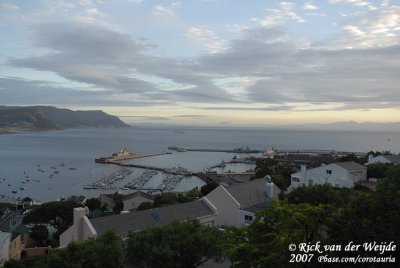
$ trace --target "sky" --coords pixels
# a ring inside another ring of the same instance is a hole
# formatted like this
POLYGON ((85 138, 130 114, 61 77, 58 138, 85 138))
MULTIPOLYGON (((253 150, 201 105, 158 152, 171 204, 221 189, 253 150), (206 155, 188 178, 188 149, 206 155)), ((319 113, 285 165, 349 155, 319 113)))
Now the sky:
POLYGON ((317 1, 213 0, 158 1, 148 0, 39 0, 22 1, 0 0, 0 105, 47 105, 78 110, 101 110, 120 117, 123 121, 134 124, 167 124, 205 126, 259 126, 343 122, 347 121, 366 122, 399 122, 400 115, 400 1, 335 0, 317 1))

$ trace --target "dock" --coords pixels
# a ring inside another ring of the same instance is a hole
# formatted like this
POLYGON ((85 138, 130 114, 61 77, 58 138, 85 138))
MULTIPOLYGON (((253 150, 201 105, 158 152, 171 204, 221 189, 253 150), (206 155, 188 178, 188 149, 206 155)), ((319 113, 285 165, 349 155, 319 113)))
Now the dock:
POLYGON ((180 152, 190 151, 205 152, 216 152, 235 153, 239 154, 242 153, 262 153, 265 151, 261 150, 249 149, 248 147, 244 148, 228 149, 210 149, 190 148, 185 148, 173 146, 172 147, 168 147, 169 150, 172 150, 180 152))
POLYGON ((96 158, 95 161, 97 163, 110 164, 108 163, 113 164, 113 162, 116 162, 121 161, 147 157, 163 155, 167 154, 171 154, 171 152, 164 151, 162 152, 148 153, 142 154, 144 153, 132 153, 126 150, 121 149, 118 153, 116 153, 109 157, 104 157, 96 158))

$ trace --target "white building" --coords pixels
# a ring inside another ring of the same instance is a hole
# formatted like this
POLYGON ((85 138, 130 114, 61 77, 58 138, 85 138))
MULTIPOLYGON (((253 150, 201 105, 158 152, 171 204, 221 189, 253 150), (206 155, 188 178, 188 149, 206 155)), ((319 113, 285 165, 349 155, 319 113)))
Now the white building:
POLYGON ((277 198, 280 190, 275 184, 265 178, 263 179, 256 179, 245 183, 235 184, 234 185, 225 187, 221 185, 216 188, 203 198, 205 200, 212 204, 217 209, 217 225, 222 226, 231 226, 240 227, 251 222, 255 219, 255 212, 270 207, 273 200, 277 198))
POLYGON ((4 232, 0 231, 0 264, 1 268, 4 263, 9 260, 10 244, 11 237, 11 233, 7 232, 4 232))
POLYGON ((300 186, 308 186, 318 184, 329 184, 336 187, 341 187, 352 188, 355 183, 366 180, 367 173, 367 169, 366 167, 355 162, 342 162, 334 163, 327 165, 323 165, 319 167, 310 169, 307 170, 305 166, 301 166, 301 171, 293 174, 291 174, 291 184, 288 190, 291 190, 300 186))
POLYGON ((379 155, 375 157, 374 157, 371 155, 369 155, 369 157, 367 165, 371 164, 380 163, 386 164, 386 163, 390 164, 389 163, 393 164, 400 165, 400 155, 379 155))

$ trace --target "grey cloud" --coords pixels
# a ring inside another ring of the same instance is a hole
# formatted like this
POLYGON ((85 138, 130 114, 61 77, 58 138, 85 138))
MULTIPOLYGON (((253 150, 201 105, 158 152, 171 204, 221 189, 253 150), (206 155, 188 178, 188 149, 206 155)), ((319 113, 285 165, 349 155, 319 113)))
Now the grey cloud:
MULTIPOLYGON (((29 105, 34 104, 57 105, 106 106, 152 106, 162 103, 149 100, 145 100, 133 99, 128 96, 124 98, 115 98, 113 91, 94 91, 86 89, 75 89, 67 88, 50 83, 46 81, 33 81, 11 77, 0 78, 0 103, 4 105, 29 105)), ((171 105, 171 103, 166 102, 162 105, 171 105)))
POLYGON ((64 78, 88 84, 107 91, 95 92, 39 85, 35 82, 12 80, 2 81, 9 88, 18 88, 15 93, 7 88, 7 97, 4 90, 0 92, 5 97, 1 100, 18 101, 18 95, 22 100, 40 103, 46 101, 56 103, 75 102, 82 103, 106 103, 116 105, 130 105, 136 101, 131 98, 114 98, 112 94, 121 95, 135 93, 148 102, 160 103, 193 102, 235 104, 233 103, 249 104, 253 102, 275 104, 261 110, 291 110, 295 108, 284 103, 307 102, 342 103, 339 109, 368 109, 381 106, 383 102, 387 107, 399 107, 400 98, 398 92, 400 67, 399 63, 400 46, 362 49, 333 50, 306 48, 300 48, 300 44, 290 40, 290 35, 285 28, 262 28, 246 30, 243 39, 233 40, 226 51, 210 55, 204 55, 187 61, 149 56, 145 52, 151 45, 134 41, 131 37, 95 26, 79 26, 72 24, 42 24, 34 27, 33 36, 34 43, 50 52, 42 56, 10 59, 9 63, 14 66, 54 72, 64 78), (246 89, 246 98, 238 100, 227 91, 217 86, 212 79, 238 76, 259 78, 256 82, 246 89), (170 80, 178 84, 181 89, 163 90, 158 86, 140 78, 140 74, 151 75, 170 80), (42 97, 28 98, 21 93, 27 91, 30 85, 30 91, 42 97))
POLYGON ((206 101, 220 99, 228 100, 232 98, 222 89, 215 86, 210 80, 210 75, 193 72, 192 65, 175 60, 154 57, 144 54, 145 50, 151 47, 151 45, 136 42, 129 37, 110 30, 88 25, 84 26, 73 24, 41 24, 34 27, 33 36, 34 44, 52 51, 48 54, 35 57, 18 58, 10 59, 9 63, 14 66, 31 68, 38 70, 55 72, 62 77, 75 81, 91 84, 97 87, 119 92, 132 92, 141 93, 153 97, 162 97, 162 100, 183 101, 206 101), (161 91, 157 85, 141 80, 139 74, 151 75, 172 80, 176 83, 194 87, 186 90, 168 91, 161 91))
POLYGON ((292 110, 296 107, 288 105, 287 105, 276 105, 278 106, 264 107, 202 107, 197 109, 206 110, 214 110, 219 111, 217 110, 230 111, 277 111, 288 110, 292 110))
POLYGON ((148 120, 157 121, 165 121, 170 119, 166 117, 156 116, 120 116, 118 117, 129 118, 139 118, 148 120))

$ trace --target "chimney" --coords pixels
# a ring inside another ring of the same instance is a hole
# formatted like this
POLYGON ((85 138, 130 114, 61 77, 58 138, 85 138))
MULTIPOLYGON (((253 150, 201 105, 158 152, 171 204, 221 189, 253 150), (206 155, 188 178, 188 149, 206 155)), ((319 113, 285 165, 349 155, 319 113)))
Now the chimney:
POLYGON ((79 208, 74 208, 73 213, 73 222, 74 220, 73 224, 75 225, 78 225, 79 224, 81 219, 85 216, 86 216, 86 212, 84 208, 78 207, 79 208))

